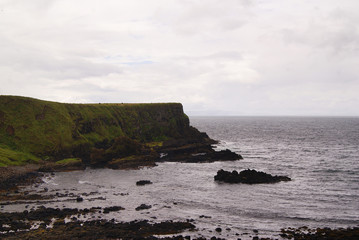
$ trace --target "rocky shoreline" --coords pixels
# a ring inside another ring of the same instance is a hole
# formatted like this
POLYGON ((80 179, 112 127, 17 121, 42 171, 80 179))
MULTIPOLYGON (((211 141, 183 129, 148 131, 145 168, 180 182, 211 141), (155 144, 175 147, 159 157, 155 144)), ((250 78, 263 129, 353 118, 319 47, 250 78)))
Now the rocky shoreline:
POLYGON ((37 181, 38 177, 42 176, 40 175, 42 174, 38 172, 38 170, 40 166, 38 165, 30 164, 32 165, 18 166, 0 167, 0 191, 3 190, 7 190, 16 188, 19 185, 26 185, 30 184, 34 181, 37 181))
MULTIPOLYGON (((243 159, 242 156, 227 149, 219 151, 215 151, 211 144, 216 141, 211 140, 207 142, 197 143, 184 143, 184 141, 180 141, 180 144, 176 146, 173 142, 171 144, 149 148, 142 149, 142 151, 135 155, 131 155, 121 158, 112 158, 112 160, 104 161, 100 164, 94 164, 81 160, 61 164, 54 162, 43 162, 40 164, 30 164, 22 166, 18 166, 0 167, 0 191, 4 191, 15 188, 20 185, 28 185, 38 181, 43 172, 57 172, 66 171, 83 170, 87 167, 97 168, 101 168, 105 167, 113 169, 139 169, 143 167, 155 167, 157 162, 178 162, 199 163, 203 163, 219 161, 233 161, 243 159)), ((140 148, 144 148, 143 144, 140 148)))
MULTIPOLYGON (((141 220, 126 222, 118 222, 114 220, 110 220, 104 216, 112 212, 120 212, 125 209, 121 206, 95 207, 81 209, 79 208, 53 208, 41 206, 40 207, 28 209, 22 212, 4 212, 0 211, 0 239, 7 239, 98 239, 182 239, 203 240, 207 239, 216 240, 234 238, 225 238, 226 234, 230 232, 230 228, 221 228, 214 226, 212 230, 214 236, 210 237, 205 237, 201 236, 201 231, 197 226, 196 220, 190 219, 183 221, 155 221, 141 220)), ((237 239, 244 239, 263 240, 276 239, 280 236, 283 239, 353 239, 357 239, 359 235, 359 228, 331 229, 326 228, 310 229, 306 227, 300 228, 288 228, 278 231, 278 237, 269 238, 260 236, 257 230, 253 230, 253 232, 248 234, 232 232, 231 235, 237 236, 237 239)), ((45 194, 47 189, 41 190, 37 196, 33 194, 14 189, 7 190, 7 203, 4 203, 4 199, 0 199, 1 205, 6 204, 11 204, 21 200, 25 205, 27 200, 30 204, 35 202, 45 204, 47 197, 50 202, 63 197, 70 197, 71 201, 80 203, 84 200, 78 196, 69 194, 68 196, 52 195, 45 194)), ((133 183, 134 187, 145 188, 147 184, 151 184, 150 180, 141 180, 133 183)), ((153 206, 146 204, 137 206, 136 211, 151 211, 153 206)), ((212 217, 202 215, 199 219, 211 218, 212 217)))
MULTIPOLYGON (((154 167, 160 162, 172 162, 203 163, 219 161, 232 161, 242 159, 240 155, 229 150, 216 151, 212 144, 217 143, 207 135, 190 126, 189 119, 183 112, 183 106, 179 103, 137 104, 66 104, 16 96, 0 96, 0 153, 0 239, 7 239, 207 239, 199 234, 201 230, 196 228, 196 222, 192 218, 185 221, 163 221, 155 222, 143 221, 121 222, 105 219, 105 215, 124 210, 121 206, 93 207, 89 209, 49 208, 40 205, 48 203, 58 203, 64 200, 83 205, 92 193, 52 192, 45 188, 35 192, 22 191, 20 186, 38 184, 45 173, 79 170, 90 168, 135 169, 146 167, 154 167), (26 211, 9 213, 1 211, 5 205, 24 204, 26 211), (85 218, 95 213, 98 219, 85 218), (29 206, 36 201, 37 208, 29 206)), ((316 239, 329 239, 325 236, 339 236, 343 239, 358 239, 358 228, 332 230, 286 229, 282 231, 281 238, 316 239)), ((251 172, 255 180, 249 180, 236 171, 227 173, 223 171, 216 180, 235 183, 248 183, 288 181, 286 177, 268 176, 263 173, 251 172)), ((220 234, 231 229, 215 226, 211 231, 215 236, 209 238, 213 240, 223 239, 220 234)), ((140 213, 153 210, 156 206, 144 203, 131 210, 140 213)), ((146 188, 146 184, 152 184, 149 180, 138 181, 137 186, 146 188)), ((269 239, 259 238, 258 230, 253 230, 252 235, 247 235, 255 239, 269 239)), ((106 200, 101 196, 97 196, 97 200, 106 200)), ((234 233, 238 238, 243 237, 238 233, 234 233)), ((204 219, 212 217, 201 215, 204 219)))
MULTIPOLYGON (((142 220, 127 222, 119 222, 100 218, 105 214, 123 210, 122 206, 98 207, 93 207, 89 209, 49 208, 42 207, 21 212, 6 213, 0 211, 0 239, 7 239, 120 239, 152 239, 203 240, 207 239, 216 240, 226 239, 219 236, 223 229, 217 227, 212 230, 216 235, 209 238, 201 236, 200 231, 196 226, 195 220, 191 219, 184 221, 170 221, 150 222, 146 220, 142 220), (93 220, 86 215, 96 214, 100 219, 93 220)), ((34 184, 41 182, 42 172, 81 170, 87 166, 78 163, 59 166, 48 164, 40 165, 31 165, 14 167, 0 168, 0 203, 10 205, 17 202, 30 203, 35 201, 44 202, 47 198, 51 201, 61 196, 53 195, 33 194, 19 190, 19 186, 34 184)), ((136 169, 146 166, 156 166, 156 162, 174 161, 179 162, 192 162, 197 163, 219 161, 231 161, 241 159, 241 156, 228 150, 215 151, 209 143, 187 143, 179 146, 169 145, 158 147, 152 152, 152 156, 156 156, 149 161, 144 155, 139 155, 137 160, 132 159, 116 165, 115 169, 136 169)), ((299 239, 303 240, 322 239, 344 239, 353 240, 359 238, 359 228, 333 229, 323 228, 311 229, 307 227, 282 229, 278 234, 283 239, 299 239)), ((290 181, 291 179, 285 176, 276 176, 249 169, 241 172, 218 170, 215 180, 220 182, 253 184, 258 183, 274 183, 282 181, 290 181)), ((243 237, 255 240, 268 240, 277 238, 259 237, 257 230, 251 235, 234 234, 239 238, 243 237)), ((139 211, 150 211, 153 206, 143 203, 134 210, 139 211)), ((141 186, 153 183, 148 180, 139 180, 134 185, 141 186)), ((68 196, 74 201, 81 202, 84 198, 75 196, 68 196)), ((199 216, 205 218, 211 216, 199 216)))
MULTIPOLYGON (((0 238, 9 240, 16 239, 49 239, 53 240, 68 239, 151 239, 202 240, 218 240, 227 239, 216 236, 208 238, 201 236, 195 236, 198 231, 195 220, 191 219, 184 221, 169 221, 151 222, 147 220, 137 220, 129 222, 118 222, 113 219, 111 220, 100 219, 94 220, 80 220, 92 214, 107 214, 112 211, 120 211, 124 209, 118 206, 104 208, 98 207, 93 207, 89 209, 51 208, 40 207, 35 210, 11 213, 0 213, 0 238)), ((326 228, 321 228, 311 229, 305 226, 298 228, 290 228, 282 229, 279 235, 282 239, 313 240, 327 239, 328 240, 339 240, 343 239, 352 240, 358 239, 359 231, 358 227, 334 229, 326 228)), ((268 240, 279 239, 266 237, 262 238, 258 236, 258 230, 253 230, 252 236, 247 236, 254 240, 268 240)), ((219 234, 223 231, 230 231, 230 228, 224 229, 216 227, 213 231, 219 234)), ((238 239, 241 239, 241 234, 237 233, 238 239)), ((209 216, 203 216, 204 218, 209 216)))
POLYGON ((111 211, 121 211, 122 207, 102 208, 101 207, 81 210, 77 209, 59 209, 40 207, 39 209, 31 211, 26 211, 19 213, 0 213, 0 235, 1 239, 104 239, 116 239, 120 238, 125 239, 158 239, 152 235, 176 234, 186 230, 193 230, 195 227, 189 220, 185 222, 177 222, 167 221, 156 223, 151 223, 145 220, 128 222, 116 222, 113 220, 100 220, 82 221, 77 219, 81 216, 95 212, 105 214, 111 211), (36 222, 37 226, 33 227, 36 222))

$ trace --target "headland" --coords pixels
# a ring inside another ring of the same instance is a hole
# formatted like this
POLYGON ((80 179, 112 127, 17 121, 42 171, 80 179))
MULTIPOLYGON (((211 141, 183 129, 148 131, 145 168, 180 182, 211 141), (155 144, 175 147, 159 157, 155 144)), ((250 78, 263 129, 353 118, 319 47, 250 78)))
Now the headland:
POLYGON ((217 142, 190 125, 188 116, 184 113, 182 103, 162 103, 128 104, 119 103, 105 104, 74 104, 45 101, 32 98, 16 96, 0 96, 0 167, 4 167, 1 181, 6 183, 6 179, 15 179, 20 175, 27 174, 27 165, 30 172, 36 169, 43 171, 63 171, 83 169, 87 167, 106 167, 115 169, 138 168, 144 166, 155 166, 157 161, 171 161, 204 162, 222 160, 238 160, 241 156, 228 150, 222 151, 215 151, 211 145, 217 142))

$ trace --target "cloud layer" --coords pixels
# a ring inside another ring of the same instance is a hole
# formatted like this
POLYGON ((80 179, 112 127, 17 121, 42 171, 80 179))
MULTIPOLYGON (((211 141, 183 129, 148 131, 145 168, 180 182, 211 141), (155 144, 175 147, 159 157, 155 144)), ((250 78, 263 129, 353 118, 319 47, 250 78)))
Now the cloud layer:
POLYGON ((356 11, 359 7, 359 1, 310 0, 270 0, 266 1, 254 0, 215 0, 201 1, 197 0, 107 1, 89 0, 85 1, 53 0, 1 0, 0 5, 0 94, 29 96, 43 99, 66 102, 182 102, 188 114, 211 115, 359 115, 359 71, 357 65, 359 61, 359 15, 356 11))

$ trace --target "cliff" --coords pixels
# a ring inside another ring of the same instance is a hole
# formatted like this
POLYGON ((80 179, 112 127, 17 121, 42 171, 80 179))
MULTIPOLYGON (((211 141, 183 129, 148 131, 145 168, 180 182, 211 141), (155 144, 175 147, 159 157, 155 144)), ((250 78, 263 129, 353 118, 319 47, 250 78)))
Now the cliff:
POLYGON ((25 97, 11 96, 0 96, 0 165, 14 165, 43 160, 56 160, 73 157, 89 157, 92 148, 107 149, 111 147, 114 141, 120 137, 126 141, 130 139, 143 144, 161 145, 165 141, 173 139, 200 138, 201 134, 195 129, 189 126, 189 119, 183 112, 183 106, 179 103, 130 104, 68 104, 45 101, 25 97))
POLYGON ((17 165, 42 162, 55 162, 61 160, 59 163, 65 164, 79 160, 84 163, 95 165, 106 164, 115 159, 123 158, 135 155, 158 157, 155 149, 159 148, 198 143, 208 143, 212 142, 207 135, 190 126, 188 117, 184 114, 182 105, 178 103, 124 104, 69 104, 45 101, 31 98, 15 96, 0 96, 0 166, 17 165))

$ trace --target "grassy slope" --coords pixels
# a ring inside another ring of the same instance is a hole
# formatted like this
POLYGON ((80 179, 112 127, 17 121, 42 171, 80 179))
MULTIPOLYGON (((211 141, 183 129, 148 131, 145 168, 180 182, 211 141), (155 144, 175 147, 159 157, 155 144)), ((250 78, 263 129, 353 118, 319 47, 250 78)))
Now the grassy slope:
POLYGON ((156 142, 171 138, 179 138, 189 125, 188 118, 183 112, 182 105, 178 103, 136 104, 66 104, 39 100, 25 97, 11 96, 0 96, 0 166, 24 164, 30 162, 36 162, 42 159, 46 160, 59 153, 70 155, 72 149, 83 144, 93 145, 106 139, 111 140, 119 136, 126 136, 142 142, 156 142))

